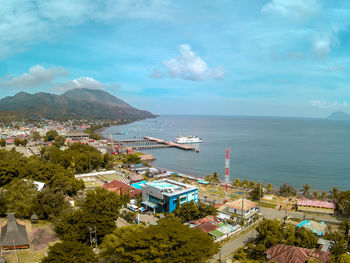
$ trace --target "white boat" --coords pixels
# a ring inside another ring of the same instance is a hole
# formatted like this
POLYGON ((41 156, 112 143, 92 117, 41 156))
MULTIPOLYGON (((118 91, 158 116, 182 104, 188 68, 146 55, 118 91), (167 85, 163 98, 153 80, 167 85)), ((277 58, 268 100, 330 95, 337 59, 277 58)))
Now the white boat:
POLYGON ((175 143, 182 144, 187 144, 200 143, 202 142, 201 138, 200 138, 196 136, 183 136, 179 135, 174 141, 175 143))

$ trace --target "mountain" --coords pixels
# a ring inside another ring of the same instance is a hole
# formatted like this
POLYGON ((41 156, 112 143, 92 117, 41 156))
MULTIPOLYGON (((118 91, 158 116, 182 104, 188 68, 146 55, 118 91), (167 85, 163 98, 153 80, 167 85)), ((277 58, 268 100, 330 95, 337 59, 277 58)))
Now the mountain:
POLYGON ((21 92, 13 96, 6 97, 0 100, 0 112, 10 112, 26 118, 30 118, 34 116, 43 117, 50 119, 104 119, 117 120, 121 119, 138 120, 148 118, 157 117, 149 112, 144 110, 140 110, 135 108, 118 98, 104 91, 84 88, 76 89, 70 90, 61 95, 57 95, 43 92, 32 94, 21 92))
POLYGON ((326 117, 329 119, 336 120, 350 120, 350 114, 344 113, 346 112, 338 111, 337 112, 333 112, 330 116, 326 117))

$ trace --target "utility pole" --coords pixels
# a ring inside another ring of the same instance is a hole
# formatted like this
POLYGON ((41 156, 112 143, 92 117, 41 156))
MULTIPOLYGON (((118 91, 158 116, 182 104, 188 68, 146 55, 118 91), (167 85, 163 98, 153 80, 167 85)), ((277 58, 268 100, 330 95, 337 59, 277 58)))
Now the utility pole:
POLYGON ((260 183, 259 190, 260 197, 259 200, 259 213, 261 213, 261 197, 262 193, 261 192, 262 188, 262 184, 260 180, 260 182, 259 185, 260 183))

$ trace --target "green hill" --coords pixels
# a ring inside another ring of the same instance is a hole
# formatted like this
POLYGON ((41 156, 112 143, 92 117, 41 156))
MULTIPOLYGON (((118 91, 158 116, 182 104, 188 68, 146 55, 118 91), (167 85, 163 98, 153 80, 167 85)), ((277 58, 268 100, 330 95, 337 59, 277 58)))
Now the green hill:
POLYGON ((43 117, 50 119, 103 119, 118 120, 123 119, 136 120, 155 117, 156 116, 147 111, 134 108, 120 99, 104 91, 81 88, 68 91, 61 95, 57 95, 43 92, 32 94, 21 92, 13 96, 6 97, 0 100, 0 115, 6 115, 10 113, 24 118, 43 117))

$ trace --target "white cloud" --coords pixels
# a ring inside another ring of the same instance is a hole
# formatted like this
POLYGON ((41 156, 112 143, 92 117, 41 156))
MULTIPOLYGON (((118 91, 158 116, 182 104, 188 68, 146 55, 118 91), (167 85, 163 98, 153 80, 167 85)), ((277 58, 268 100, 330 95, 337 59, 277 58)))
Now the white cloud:
POLYGON ((204 80, 210 78, 221 79, 225 73, 225 69, 221 66, 214 68, 210 68, 207 64, 202 58, 195 54, 190 45, 187 44, 183 44, 178 47, 180 55, 175 58, 163 61, 163 65, 167 68, 169 77, 177 78, 181 78, 186 80, 197 81, 204 80))
POLYGON ((10 75, 2 78, 0 78, 0 87, 13 88, 19 88, 38 87, 42 85, 49 84, 58 76, 64 76, 68 75, 68 71, 62 68, 53 68, 47 69, 39 65, 35 65, 29 69, 28 73, 24 73, 18 77, 14 77, 10 75))
POLYGON ((60 33, 74 26, 80 25, 90 21, 106 23, 121 18, 144 19, 167 19, 167 10, 169 10, 166 0, 107 0, 103 1, 89 0, 47 0, 43 1, 37 0, 30 1, 14 0, 8 1, 1 1, 0 16, 0 59, 4 58, 14 53, 23 51, 33 44, 52 39, 60 33))
POLYGON ((276 15, 289 18, 296 21, 303 21, 315 15, 320 11, 321 7, 319 3, 315 0, 272 0, 264 5, 261 10, 262 14, 267 14, 276 15))
POLYGON ((313 50, 315 57, 319 59, 323 59, 327 57, 331 51, 338 43, 338 39, 335 33, 327 33, 325 34, 321 34, 315 35, 312 39, 313 50))
POLYGON ((84 76, 79 78, 71 80, 67 82, 55 84, 53 88, 50 90, 57 92, 64 92, 71 89, 80 88, 99 89, 104 89, 104 85, 99 81, 98 81, 93 78, 84 76))
POLYGON ((318 100, 312 100, 314 101, 310 101, 311 106, 312 106, 319 109, 328 110, 344 110, 348 108, 349 106, 349 104, 345 101, 341 103, 337 102, 332 103, 328 103, 324 101, 318 100))

